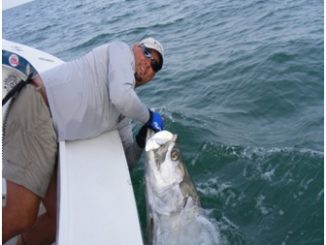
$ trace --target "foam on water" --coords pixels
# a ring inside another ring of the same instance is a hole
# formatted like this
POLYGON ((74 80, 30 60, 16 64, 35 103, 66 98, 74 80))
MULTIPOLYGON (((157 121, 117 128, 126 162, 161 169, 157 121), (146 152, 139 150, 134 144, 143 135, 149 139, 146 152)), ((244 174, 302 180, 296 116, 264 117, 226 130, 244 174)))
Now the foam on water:
MULTIPOLYGON (((153 1, 149 4, 145 0, 129 1, 87 1, 42 0, 31 2, 23 7, 3 12, 3 38, 29 45, 55 55, 64 60, 70 60, 84 54, 94 47, 116 39, 132 44, 147 36, 154 36, 163 43, 166 55, 163 68, 151 83, 136 90, 146 105, 154 108, 165 116, 166 128, 178 134, 186 165, 198 189, 204 210, 210 210, 208 217, 217 223, 221 235, 232 245, 243 244, 261 245, 266 243, 288 245, 301 243, 317 245, 322 243, 324 235, 323 224, 324 190, 323 186, 324 148, 324 24, 323 1, 290 0, 276 1, 247 0, 153 1)), ((142 163, 132 174, 134 187, 144 233, 146 238, 146 214, 142 163)))
POLYGON ((188 205, 179 215, 174 217, 168 216, 159 216, 159 223, 157 223, 157 232, 158 236, 153 244, 162 245, 196 245, 200 244, 205 245, 221 245, 225 244, 225 240, 222 238, 217 224, 212 221, 205 213, 205 210, 198 209, 190 205, 188 205))

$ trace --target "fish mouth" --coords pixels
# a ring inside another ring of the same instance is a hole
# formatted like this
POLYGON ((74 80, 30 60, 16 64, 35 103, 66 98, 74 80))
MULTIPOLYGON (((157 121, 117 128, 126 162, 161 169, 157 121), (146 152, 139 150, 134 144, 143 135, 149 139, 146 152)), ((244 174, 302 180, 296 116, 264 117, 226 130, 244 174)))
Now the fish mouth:
POLYGON ((161 131, 158 132, 154 134, 155 133, 151 130, 147 130, 149 131, 147 133, 148 139, 146 143, 145 150, 146 152, 157 149, 161 146, 169 142, 174 140, 177 137, 170 132, 165 130, 161 131))

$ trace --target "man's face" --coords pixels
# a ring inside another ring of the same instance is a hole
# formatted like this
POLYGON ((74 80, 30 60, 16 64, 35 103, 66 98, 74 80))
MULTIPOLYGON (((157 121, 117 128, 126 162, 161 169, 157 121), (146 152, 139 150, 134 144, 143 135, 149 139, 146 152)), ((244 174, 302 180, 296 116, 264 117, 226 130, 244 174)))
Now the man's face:
POLYGON ((134 54, 135 52, 135 71, 136 87, 143 85, 152 80, 156 73, 153 68, 153 60, 155 64, 155 62, 159 62, 160 59, 157 51, 144 48, 139 45, 137 45, 136 44, 134 54))

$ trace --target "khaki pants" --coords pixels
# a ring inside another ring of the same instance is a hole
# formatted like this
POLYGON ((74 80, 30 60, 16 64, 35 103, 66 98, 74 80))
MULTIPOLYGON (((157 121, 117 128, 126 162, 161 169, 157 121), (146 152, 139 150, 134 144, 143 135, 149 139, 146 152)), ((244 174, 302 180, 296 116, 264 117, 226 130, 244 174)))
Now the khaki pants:
POLYGON ((25 87, 15 99, 9 109, 8 117, 4 126, 3 143, 3 177, 8 180, 25 187, 37 195, 42 198, 45 196, 48 186, 51 177, 56 163, 57 151, 57 138, 49 110, 37 88, 30 84, 25 87))

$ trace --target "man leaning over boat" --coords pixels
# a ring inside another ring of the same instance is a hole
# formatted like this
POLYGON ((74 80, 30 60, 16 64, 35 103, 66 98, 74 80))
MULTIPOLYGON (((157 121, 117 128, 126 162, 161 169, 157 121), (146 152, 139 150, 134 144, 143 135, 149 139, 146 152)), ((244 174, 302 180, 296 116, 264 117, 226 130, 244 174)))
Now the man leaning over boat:
POLYGON ((2 232, 2 243, 19 234, 18 244, 50 244, 55 241, 56 227, 56 172, 58 145, 58 141, 93 138, 109 130, 118 129, 124 149, 129 167, 131 170, 139 158, 143 148, 146 131, 143 127, 136 136, 136 141, 133 143, 130 120, 135 120, 156 131, 163 130, 164 124, 160 114, 150 110, 141 101, 135 92, 135 88, 151 81, 163 65, 164 52, 161 43, 153 38, 147 38, 129 47, 126 43, 116 41, 98 47, 82 57, 49 70, 33 77, 19 93, 10 107, 7 119, 7 126, 3 136, 3 176, 6 180, 7 188, 7 200, 6 205, 3 209, 2 232), (45 205, 46 213, 38 217, 39 207, 41 202, 45 205))

